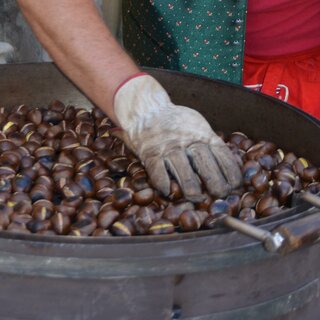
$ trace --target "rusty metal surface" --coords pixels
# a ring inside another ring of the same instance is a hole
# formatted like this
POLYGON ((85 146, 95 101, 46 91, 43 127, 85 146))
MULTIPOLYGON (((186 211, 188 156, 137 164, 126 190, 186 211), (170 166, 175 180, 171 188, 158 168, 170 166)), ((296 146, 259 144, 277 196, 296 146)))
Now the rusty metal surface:
MULTIPOLYGON (((48 319, 56 320, 145 319, 162 320, 171 319, 173 305, 182 319, 215 319, 230 319, 230 314, 254 319, 256 310, 265 310, 266 319, 296 319, 317 320, 319 302, 318 281, 320 277, 320 243, 316 244, 283 257, 265 252, 261 244, 237 233, 221 230, 217 233, 203 232, 167 237, 145 237, 105 239, 77 239, 60 237, 56 239, 34 236, 21 236, 0 232, 0 319, 48 319), (292 301, 287 304, 289 297, 293 297, 292 301), (278 313, 273 313, 274 306, 278 313)), ((255 139, 267 139, 275 142, 282 148, 294 151, 319 165, 320 159, 318 140, 320 129, 319 123, 286 104, 239 87, 194 76, 157 70, 149 70, 167 89, 175 102, 194 107, 201 112, 216 129, 228 132, 242 131, 255 139)), ((90 106, 88 101, 52 64, 0 65, 0 104, 5 107, 23 103, 35 106, 45 106, 51 99, 59 99, 66 103, 82 106, 90 106)), ((271 229, 282 222, 301 218, 314 210, 302 206, 286 213, 277 220, 268 220, 263 223, 264 228, 271 229)))

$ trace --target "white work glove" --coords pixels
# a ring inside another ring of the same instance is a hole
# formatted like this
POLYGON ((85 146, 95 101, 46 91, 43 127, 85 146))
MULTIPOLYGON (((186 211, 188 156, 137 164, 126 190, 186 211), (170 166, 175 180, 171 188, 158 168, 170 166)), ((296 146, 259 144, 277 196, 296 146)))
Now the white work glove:
POLYGON ((181 187, 185 196, 188 200, 197 202, 203 200, 201 187, 197 174, 201 178, 210 194, 217 197, 226 197, 231 190, 240 186, 242 178, 240 170, 232 153, 222 139, 215 134, 208 123, 200 113, 187 107, 174 105, 171 101, 167 93, 160 83, 151 76, 146 74, 142 74, 125 82, 116 92, 114 100, 114 111, 119 122, 126 135, 127 144, 140 159, 144 165, 154 187, 161 191, 166 197, 170 193, 170 180, 167 170, 173 175, 181 187))

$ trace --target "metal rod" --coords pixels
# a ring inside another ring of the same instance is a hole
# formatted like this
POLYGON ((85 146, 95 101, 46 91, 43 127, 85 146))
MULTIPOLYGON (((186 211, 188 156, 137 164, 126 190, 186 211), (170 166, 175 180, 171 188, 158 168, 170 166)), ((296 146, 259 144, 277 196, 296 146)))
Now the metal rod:
POLYGON ((304 192, 301 196, 302 199, 307 202, 319 208, 320 208, 320 197, 309 192, 304 192))
POLYGON ((268 231, 249 224, 237 219, 230 216, 223 217, 223 223, 230 228, 255 239, 261 241, 269 252, 276 252, 280 248, 283 243, 284 239, 281 234, 277 233, 278 234, 273 234, 268 231))

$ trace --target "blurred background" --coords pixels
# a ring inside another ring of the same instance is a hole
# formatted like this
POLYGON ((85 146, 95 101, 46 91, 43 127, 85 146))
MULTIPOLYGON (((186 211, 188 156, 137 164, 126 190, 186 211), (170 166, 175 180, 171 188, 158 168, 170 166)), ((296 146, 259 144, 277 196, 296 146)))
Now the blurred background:
MULTIPOLYGON (((6 63, 29 62, 36 62, 51 61, 50 57, 37 41, 30 28, 23 17, 15 0, 0 0, 0 64, 6 63)), ((114 35, 119 39, 121 38, 121 1, 117 0, 95 0, 97 7, 106 23, 114 35)))

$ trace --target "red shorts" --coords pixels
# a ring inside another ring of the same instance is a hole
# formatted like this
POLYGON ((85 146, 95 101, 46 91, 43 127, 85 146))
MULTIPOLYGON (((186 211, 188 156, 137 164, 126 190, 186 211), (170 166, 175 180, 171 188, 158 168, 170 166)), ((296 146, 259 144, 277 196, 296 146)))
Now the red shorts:
POLYGON ((280 99, 289 103, 320 119, 320 47, 300 54, 274 58, 256 58, 245 56, 244 73, 243 84, 245 86, 280 99))

